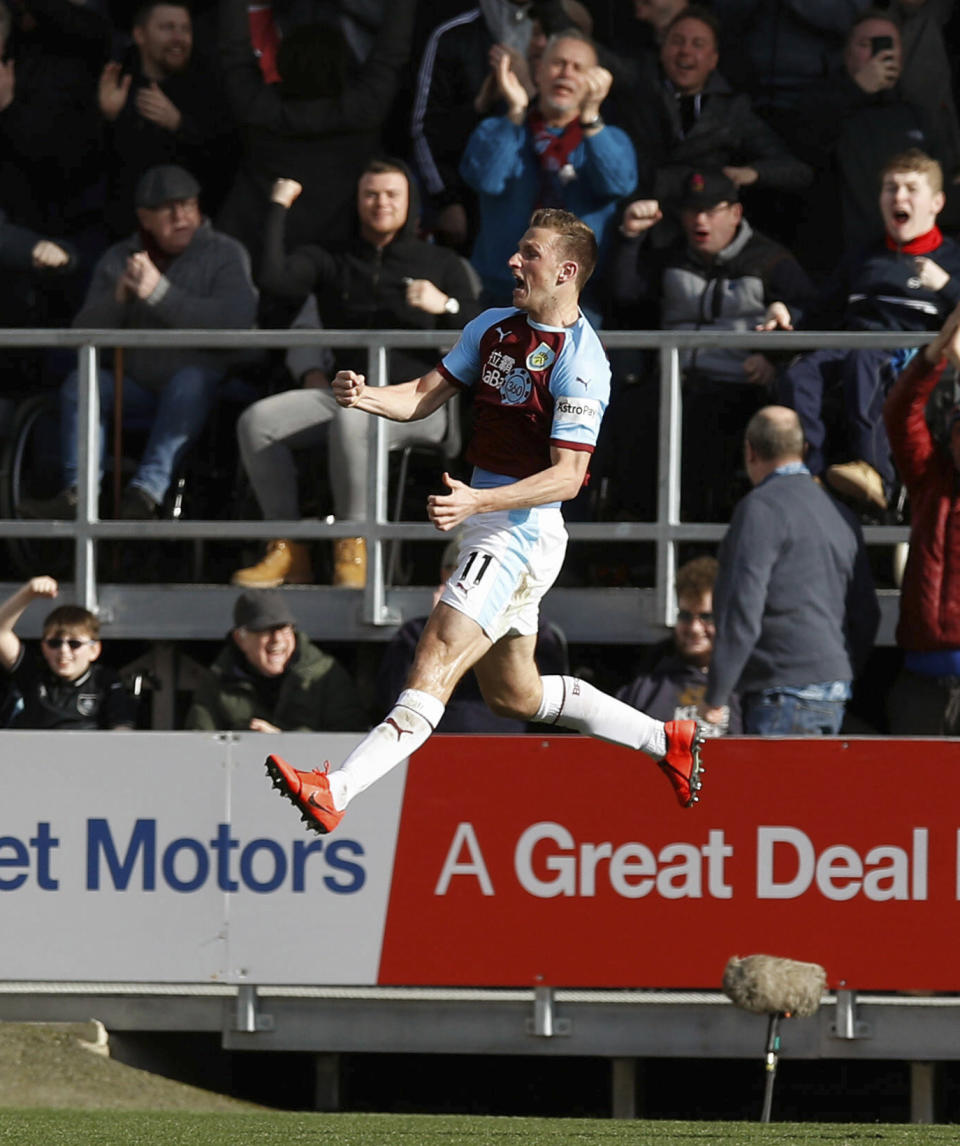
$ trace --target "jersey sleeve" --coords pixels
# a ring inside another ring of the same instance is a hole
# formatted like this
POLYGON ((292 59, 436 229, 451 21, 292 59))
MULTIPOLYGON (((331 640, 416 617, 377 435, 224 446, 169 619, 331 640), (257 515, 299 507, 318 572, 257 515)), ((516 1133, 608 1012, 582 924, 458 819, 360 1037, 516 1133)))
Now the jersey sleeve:
POLYGON ((554 407, 550 438, 551 446, 591 451, 595 448, 601 422, 609 400, 611 375, 608 360, 598 340, 593 343, 571 347, 569 353, 562 353, 551 376, 550 391, 554 399, 554 407))
POLYGON ((481 341, 484 335, 498 319, 516 313, 512 308, 502 310, 487 310, 465 325, 456 344, 442 359, 438 366, 438 370, 448 381, 466 388, 470 387, 479 379, 481 363, 481 341))

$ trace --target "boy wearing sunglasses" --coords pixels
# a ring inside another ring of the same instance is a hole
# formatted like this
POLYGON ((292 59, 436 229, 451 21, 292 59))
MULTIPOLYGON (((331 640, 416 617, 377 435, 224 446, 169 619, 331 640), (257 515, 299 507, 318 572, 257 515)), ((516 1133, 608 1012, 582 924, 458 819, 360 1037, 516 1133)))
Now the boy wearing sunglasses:
POLYGON ((135 702, 112 668, 96 663, 102 650, 98 618, 87 609, 74 605, 59 605, 45 618, 40 645, 41 658, 30 656, 13 628, 32 601, 38 598, 57 598, 59 591, 57 580, 48 576, 38 576, 31 579, 0 605, 0 665, 6 671, 9 683, 23 700, 8 726, 19 729, 133 729, 136 721, 135 702))

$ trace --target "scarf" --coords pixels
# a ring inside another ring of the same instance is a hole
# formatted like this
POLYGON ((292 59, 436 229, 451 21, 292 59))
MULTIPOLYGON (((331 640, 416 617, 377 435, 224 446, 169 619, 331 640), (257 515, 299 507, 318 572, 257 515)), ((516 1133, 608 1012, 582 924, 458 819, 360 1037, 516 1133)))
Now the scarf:
POLYGON ((577 176, 570 162, 570 156, 581 143, 583 134, 579 118, 575 118, 562 129, 553 129, 547 126, 541 112, 535 108, 527 118, 534 151, 540 168, 540 183, 536 207, 565 207, 564 190, 566 184, 577 176))
POLYGON ((884 237, 888 249, 908 255, 925 255, 938 248, 943 243, 943 235, 939 228, 935 225, 930 231, 902 245, 898 245, 887 233, 884 237))

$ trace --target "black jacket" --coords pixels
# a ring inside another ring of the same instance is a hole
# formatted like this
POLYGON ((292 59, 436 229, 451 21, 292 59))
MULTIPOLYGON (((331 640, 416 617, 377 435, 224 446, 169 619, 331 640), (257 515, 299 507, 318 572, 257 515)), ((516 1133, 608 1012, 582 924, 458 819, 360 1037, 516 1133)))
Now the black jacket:
POLYGON ((885 163, 894 155, 916 147, 939 159, 940 149, 934 124, 930 124, 922 110, 904 101, 894 89, 866 94, 844 70, 811 90, 804 99, 804 113, 797 131, 797 151, 819 173, 806 207, 813 222, 810 237, 822 249, 833 249, 835 255, 860 249, 883 231, 878 202, 880 174, 885 163))
MULTIPOLYGON (((691 171, 729 166, 750 166, 758 172, 757 189, 799 190, 811 183, 812 171, 806 164, 792 155, 777 134, 754 112, 747 95, 735 93, 719 72, 711 73, 700 99, 700 112, 689 132, 684 133, 677 98, 671 83, 659 75, 657 82, 641 84, 622 123, 635 144, 639 168, 638 195, 643 198, 655 198, 670 206, 678 198, 691 171)), ((665 227, 659 235, 665 237, 665 227)))
MULTIPOLYGON (((402 231, 385 248, 376 248, 359 236, 334 250, 311 243, 285 253, 286 208, 271 203, 266 224, 260 282, 265 291, 299 302, 312 291, 316 295, 320 317, 325 328, 352 329, 459 329, 480 311, 464 262, 453 251, 419 240, 413 232, 417 210, 414 184, 409 179, 411 189, 409 217, 402 231), (406 304, 406 278, 424 278, 460 302, 459 314, 436 316, 406 304)), ((418 376, 438 362, 439 351, 407 351, 394 349, 390 353, 390 381, 402 381, 418 376)), ((351 369, 367 373, 366 352, 336 351, 338 369, 351 369)))
POLYGON ((944 237, 938 246, 926 252, 926 256, 939 265, 951 276, 941 291, 936 292, 920 285, 915 272, 915 256, 888 247, 884 241, 875 243, 864 252, 847 256, 807 309, 793 314, 794 325, 809 329, 932 331, 939 330, 948 314, 960 300, 960 244, 954 239, 944 237))
POLYGON ((241 129, 242 151, 241 166, 216 225, 247 245, 256 268, 259 262, 262 229, 272 183, 281 176, 298 180, 304 191, 291 210, 287 236, 291 246, 314 241, 337 242, 349 239, 357 181, 365 163, 380 150, 380 129, 390 110, 400 70, 408 55, 415 0, 394 0, 389 4, 374 47, 362 66, 353 73, 340 95, 307 99, 284 98, 283 84, 267 85, 251 47, 246 4, 237 0, 221 0, 220 13, 221 64, 227 97, 241 129))
POLYGON ((106 124, 108 182, 106 216, 111 238, 118 239, 128 234, 138 226, 133 201, 136 184, 145 170, 159 164, 174 164, 184 167, 196 177, 201 187, 201 204, 206 214, 214 216, 228 189, 238 162, 239 150, 237 131, 229 110, 219 77, 206 61, 194 58, 186 69, 159 82, 158 87, 177 108, 182 116, 180 128, 173 132, 146 119, 136 108, 136 92, 151 83, 141 72, 139 53, 133 51, 124 70, 133 76, 128 98, 116 120, 106 124))

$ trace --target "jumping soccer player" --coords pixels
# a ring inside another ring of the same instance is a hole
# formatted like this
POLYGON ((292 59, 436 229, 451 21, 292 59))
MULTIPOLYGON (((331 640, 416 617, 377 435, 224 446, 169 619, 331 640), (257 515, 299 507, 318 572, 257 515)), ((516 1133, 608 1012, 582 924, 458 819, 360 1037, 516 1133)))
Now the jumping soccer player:
POLYGON ((464 527, 457 565, 423 631, 407 683, 389 714, 352 752, 339 770, 298 771, 275 754, 267 758, 267 769, 277 787, 301 810, 306 824, 323 834, 336 828, 351 800, 422 746, 436 727, 457 681, 472 667, 488 706, 499 715, 561 726, 648 753, 668 776, 683 807, 695 804, 701 784, 701 733, 694 719, 661 723, 572 676, 539 676, 534 659, 539 603, 561 570, 567 538, 559 503, 574 497, 582 487, 609 395, 610 369, 599 339, 579 309, 579 296, 596 263, 597 245, 593 231, 573 214, 557 209, 539 209, 508 263, 514 276, 513 307, 487 310, 466 326, 458 343, 430 373, 407 383, 367 388, 363 375, 341 370, 331 384, 339 404, 399 421, 423 419, 462 388, 473 388, 474 427, 466 458, 475 466, 471 486, 443 474, 449 493, 428 497, 428 517, 441 532, 464 527))

